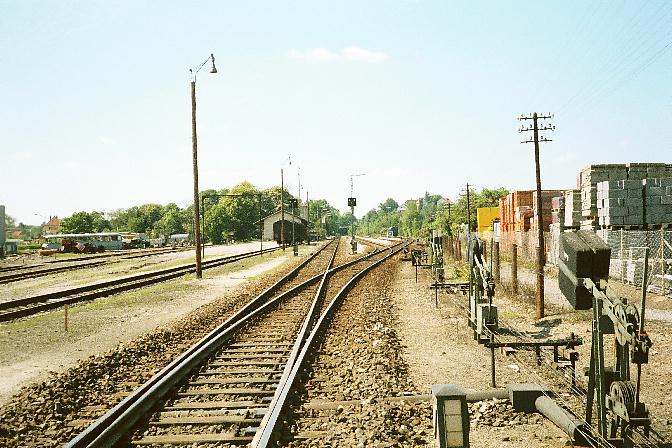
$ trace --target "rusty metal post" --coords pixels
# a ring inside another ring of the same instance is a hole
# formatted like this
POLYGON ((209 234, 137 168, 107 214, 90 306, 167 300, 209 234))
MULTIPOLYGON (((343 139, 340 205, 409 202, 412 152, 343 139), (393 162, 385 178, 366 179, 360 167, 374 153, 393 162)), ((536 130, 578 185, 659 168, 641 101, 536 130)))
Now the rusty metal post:
POLYGON ((501 281, 500 258, 500 248, 499 243, 497 240, 494 244, 493 258, 494 262, 493 276, 494 275, 495 282, 500 283, 501 281))
POLYGON ((196 266, 196 278, 202 278, 200 229, 199 220, 199 200, 198 177, 197 148, 196 115, 196 99, 195 80, 191 80, 191 87, 192 113, 192 154, 193 176, 193 181, 194 215, 194 234, 195 244, 196 266))
POLYGON ((281 168, 281 193, 280 197, 281 209, 281 217, 280 240, 283 252, 285 251, 284 228, 284 170, 285 169, 281 168))
POLYGON ((262 256, 263 254, 263 229, 264 223, 263 225, 262 206, 262 195, 260 192, 258 195, 259 217, 260 244, 260 248, 259 255, 262 256))
POLYGON ((513 294, 518 294, 518 269, 517 248, 517 244, 514 243, 512 246, 512 259, 511 270, 512 288, 513 294))
POLYGON ((496 388, 496 375, 495 354, 494 337, 494 333, 490 333, 490 341, 492 345, 491 346, 491 386, 492 388, 496 388))

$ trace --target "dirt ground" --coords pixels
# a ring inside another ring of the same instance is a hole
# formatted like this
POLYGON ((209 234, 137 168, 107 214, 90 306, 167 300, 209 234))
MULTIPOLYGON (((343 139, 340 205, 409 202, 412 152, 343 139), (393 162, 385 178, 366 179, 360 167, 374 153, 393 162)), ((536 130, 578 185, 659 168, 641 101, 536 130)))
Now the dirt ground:
MULTIPOLYGON (((188 251, 173 252, 126 260, 120 260, 112 258, 109 262, 99 266, 66 271, 4 284, 0 290, 0 302, 57 291, 67 287, 79 286, 123 277, 141 272, 147 272, 194 262, 195 256, 193 249, 188 251)), ((233 255, 258 250, 259 242, 230 245, 207 247, 204 260, 216 257, 233 255)), ((275 242, 264 242, 264 248, 278 247, 275 242)))
POLYGON ((189 276, 137 290, 108 297, 70 308, 68 314, 68 332, 64 328, 65 311, 61 309, 0 325, 0 406, 4 403, 23 386, 44 380, 51 372, 61 372, 92 355, 105 352, 121 342, 132 340, 160 325, 176 320, 202 305, 227 294, 251 278, 271 272, 294 259, 290 251, 284 254, 278 252, 264 255, 261 260, 253 258, 212 270, 204 270, 204 279, 200 282, 189 276))
MULTIPOLYGON (((419 283, 415 285, 415 270, 407 263, 401 266, 395 281, 401 323, 399 331, 406 348, 404 352, 412 379, 418 387, 427 390, 431 384, 456 382, 469 389, 486 389, 490 387, 490 352, 473 341, 471 329, 467 327, 465 310, 461 307, 467 304, 466 297, 439 291, 439 308, 435 308, 435 292, 429 288, 430 283, 429 270, 419 269, 419 283)), ((577 371, 582 373, 590 358, 591 329, 592 311, 573 311, 560 292, 557 283, 557 277, 546 276, 547 316, 539 322, 534 319, 533 293, 534 277, 532 272, 519 269, 519 277, 523 286, 519 295, 513 297, 507 285, 497 285, 495 301, 499 309, 500 329, 517 331, 529 338, 564 338, 573 333, 583 339, 583 345, 576 348, 580 355, 577 371)), ((672 406, 667 398, 672 391, 669 379, 672 374, 672 326, 665 318, 668 310, 656 308, 661 304, 665 307, 664 297, 655 297, 647 304, 647 331, 653 342, 648 365, 643 365, 642 388, 642 400, 649 406, 654 431, 659 435, 654 440, 672 441, 672 406)), ((586 405, 577 397, 569 395, 569 383, 558 380, 558 374, 544 363, 538 368, 533 353, 520 351, 511 358, 497 352, 496 357, 497 387, 513 382, 532 382, 550 386, 559 391, 563 400, 581 415, 586 405)), ((487 427, 476 428, 472 433, 474 446, 529 446, 521 442, 528 440, 530 446, 561 446, 566 438, 554 426, 522 425, 509 433, 504 429, 487 427)), ((456 271, 453 264, 447 263, 446 270, 448 278, 456 271)), ((503 279, 508 280, 509 272, 503 266, 502 273, 503 279)), ((579 376, 580 384, 585 384, 585 377, 579 376)), ((605 339, 605 347, 609 347, 609 342, 605 339)))
MULTIPOLYGON (((455 305, 453 300, 467 300, 463 298, 448 298, 445 293, 440 293, 438 310, 435 305, 435 293, 429 287, 431 281, 428 270, 420 269, 416 285, 415 280, 415 270, 409 262, 399 264, 394 281, 392 294, 399 311, 399 335, 404 346, 403 355, 409 366, 409 377, 422 394, 430 394, 432 384, 454 383, 462 385, 466 390, 481 391, 491 390, 490 379, 490 352, 473 341, 473 331, 468 327, 464 311, 455 305)), ((470 433, 471 447, 560 447, 565 445, 566 436, 549 421, 542 419, 535 423, 511 426, 494 427, 487 425, 472 426, 470 433)), ((527 382, 524 373, 514 370, 518 368, 513 361, 497 355, 497 386, 503 386, 508 383, 527 382)))

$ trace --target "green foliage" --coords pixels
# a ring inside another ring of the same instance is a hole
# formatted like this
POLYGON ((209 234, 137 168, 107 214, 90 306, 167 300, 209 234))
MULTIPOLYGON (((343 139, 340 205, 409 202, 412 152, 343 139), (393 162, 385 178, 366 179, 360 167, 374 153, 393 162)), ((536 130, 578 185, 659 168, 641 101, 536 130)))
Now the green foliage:
MULTIPOLYGON (((455 203, 439 195, 427 193, 420 199, 406 201, 402 210, 394 199, 389 198, 382 202, 378 207, 367 212, 358 223, 358 232, 370 235, 385 235, 390 227, 397 226, 400 235, 411 237, 425 237, 432 228, 448 233, 457 231, 460 225, 467 223, 467 205, 466 192, 463 192, 455 203)), ((507 195, 509 191, 505 188, 488 189, 484 188, 480 192, 470 191, 472 229, 475 225, 476 221, 475 211, 477 207, 498 206, 499 198, 507 195)))
POLYGON ((16 222, 14 218, 7 214, 5 214, 5 222, 6 228, 12 228, 16 226, 16 222))
POLYGON ((338 209, 332 206, 324 199, 308 200, 309 224, 311 230, 321 235, 333 235, 340 234, 339 227, 341 224, 341 215, 338 209))
POLYGON ((62 220, 61 225, 61 233, 94 233, 110 231, 112 229, 110 221, 105 218, 104 213, 96 211, 92 212, 81 211, 73 214, 69 217, 62 220))
POLYGON ((369 235, 376 236, 386 235, 389 228, 394 226, 399 227, 400 223, 401 215, 398 202, 391 198, 388 198, 380 204, 376 209, 372 209, 363 216, 358 225, 360 231, 369 235))
MULTIPOLYGON (((467 197, 466 191, 461 194, 456 202, 452 203, 449 209, 446 203, 439 211, 437 217, 437 221, 440 225, 437 227, 445 232, 454 232, 458 230, 459 224, 467 224, 467 197)), ((499 205, 499 198, 508 195, 509 190, 503 187, 493 189, 483 188, 480 192, 476 191, 470 191, 469 200, 471 209, 470 220, 472 231, 476 226, 476 209, 480 207, 490 207, 499 205)))

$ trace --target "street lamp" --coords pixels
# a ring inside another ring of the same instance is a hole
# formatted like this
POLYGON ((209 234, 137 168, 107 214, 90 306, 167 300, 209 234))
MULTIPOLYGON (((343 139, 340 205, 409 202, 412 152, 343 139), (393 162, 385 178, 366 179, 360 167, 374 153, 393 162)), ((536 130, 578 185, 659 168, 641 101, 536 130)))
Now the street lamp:
POLYGON ((189 70, 192 76, 191 83, 192 121, 192 150, 193 172, 194 217, 194 233, 196 257, 196 278, 202 278, 201 254, 200 247, 201 243, 200 238, 199 207, 198 169, 197 158, 197 143, 196 120, 196 75, 208 61, 212 62, 210 73, 215 74, 217 72, 214 55, 212 54, 207 58, 196 68, 189 70))

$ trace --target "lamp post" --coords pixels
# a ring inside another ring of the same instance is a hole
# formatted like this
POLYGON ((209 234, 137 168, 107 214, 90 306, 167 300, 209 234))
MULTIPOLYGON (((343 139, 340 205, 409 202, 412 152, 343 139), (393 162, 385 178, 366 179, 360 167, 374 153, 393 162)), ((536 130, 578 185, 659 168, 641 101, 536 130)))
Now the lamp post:
POLYGON ((207 58, 196 68, 190 70, 192 77, 190 84, 191 88, 192 118, 192 152, 193 174, 194 217, 194 232, 196 263, 196 278, 202 278, 201 253, 200 247, 201 243, 200 238, 199 207, 198 169, 197 156, 197 142, 196 119, 196 75, 208 61, 212 62, 210 73, 215 74, 217 72, 214 55, 212 54, 207 58))

